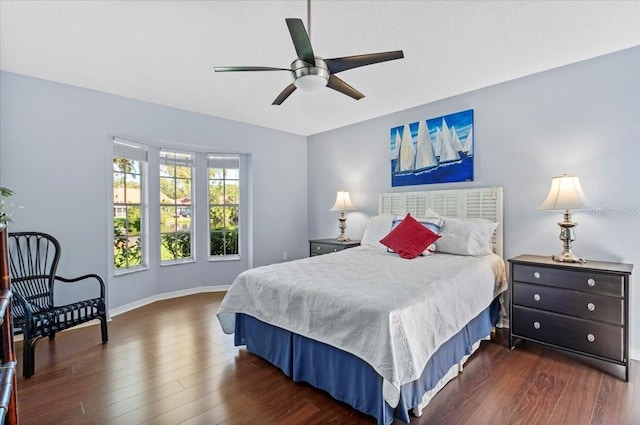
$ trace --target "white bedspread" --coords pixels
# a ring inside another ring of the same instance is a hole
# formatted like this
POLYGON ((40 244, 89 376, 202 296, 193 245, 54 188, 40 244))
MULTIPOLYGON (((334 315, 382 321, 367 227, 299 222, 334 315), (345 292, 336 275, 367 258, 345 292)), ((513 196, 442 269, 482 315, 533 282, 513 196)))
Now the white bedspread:
POLYGON ((490 304, 493 299, 507 288, 504 260, 495 255, 476 257, 441 254, 409 260, 364 245, 335 253, 261 267, 246 271, 237 277, 221 304, 218 316, 225 333, 234 333, 236 312, 248 314, 265 322, 330 345, 355 355, 370 364, 383 378, 383 397, 392 408, 398 405, 400 386, 418 378, 434 352, 490 304))

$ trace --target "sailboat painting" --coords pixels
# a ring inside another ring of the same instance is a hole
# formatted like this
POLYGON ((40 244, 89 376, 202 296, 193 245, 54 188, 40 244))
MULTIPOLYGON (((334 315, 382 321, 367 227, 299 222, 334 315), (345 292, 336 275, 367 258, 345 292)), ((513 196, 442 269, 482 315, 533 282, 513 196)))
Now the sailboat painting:
POLYGON ((391 128, 390 132, 391 150, 391 173, 392 187, 399 186, 472 181, 474 176, 474 152, 473 111, 472 109, 443 116, 424 120, 391 128))

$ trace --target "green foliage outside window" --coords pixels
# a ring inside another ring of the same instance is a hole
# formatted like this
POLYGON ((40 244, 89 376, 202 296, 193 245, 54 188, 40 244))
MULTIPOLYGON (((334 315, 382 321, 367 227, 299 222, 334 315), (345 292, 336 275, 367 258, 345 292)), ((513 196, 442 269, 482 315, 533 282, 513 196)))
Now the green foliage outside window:
POLYGON ((174 232, 176 233, 162 234, 162 247, 163 247, 161 259, 164 260, 177 260, 189 258, 191 257, 191 236, 190 232, 174 232))
MULTIPOLYGON (((113 220, 113 245, 114 243, 113 259, 114 265, 116 269, 123 269, 142 264, 142 244, 139 237, 134 239, 127 237, 125 220, 121 218, 117 218, 113 220)), ((140 224, 140 220, 138 220, 138 227, 140 224)))
POLYGON ((226 232, 212 231, 210 235, 210 241, 209 252, 211 256, 235 255, 239 255, 238 244, 238 235, 237 231, 226 232))

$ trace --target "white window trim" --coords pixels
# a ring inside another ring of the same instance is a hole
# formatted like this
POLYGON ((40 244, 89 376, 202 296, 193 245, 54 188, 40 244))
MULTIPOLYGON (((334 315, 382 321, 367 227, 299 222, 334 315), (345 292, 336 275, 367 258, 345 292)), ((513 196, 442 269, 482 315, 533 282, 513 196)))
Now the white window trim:
MULTIPOLYGON (((224 163, 229 162, 231 166, 235 165, 238 170, 238 188, 239 192, 238 205, 240 213, 238 220, 237 236, 238 254, 215 255, 211 255, 208 248, 207 251, 208 261, 214 262, 221 261, 238 261, 242 259, 242 244, 241 240, 244 230, 242 225, 243 203, 242 201, 244 180, 243 169, 243 155, 238 153, 233 154, 229 153, 207 153, 207 190, 209 190, 209 168, 232 168, 224 163), (217 160, 211 159, 212 156, 217 157, 217 160), (216 160, 223 162, 215 164, 216 160)), ((207 245, 209 248, 212 230, 210 227, 210 219, 209 215, 210 207, 209 198, 207 195, 207 245)))
MULTIPOLYGON (((162 233, 158 232, 159 251, 160 257, 158 258, 160 267, 171 266, 182 264, 197 263, 197 254, 196 250, 197 242, 197 233, 195 229, 197 221, 196 207, 197 202, 196 195, 197 183, 196 174, 197 170, 196 167, 197 153, 173 148, 159 147, 159 157, 157 177, 159 182, 161 178, 160 173, 160 167, 164 165, 187 166, 191 168, 191 204, 191 208, 190 250, 191 256, 187 258, 180 259, 162 260, 161 256, 162 248, 162 233), (185 161, 167 161, 162 152, 176 154, 189 155, 189 160, 185 161)), ((158 198, 158 214, 160 214, 163 205, 158 198)), ((173 204, 178 208, 177 204, 173 204)))
MULTIPOLYGON (((149 173, 148 172, 148 148, 146 145, 117 137, 113 137, 111 144, 112 150, 111 163, 115 157, 122 157, 140 162, 140 174, 141 186, 140 197, 141 219, 140 237, 142 242, 142 253, 141 264, 123 268, 115 268, 113 254, 111 257, 111 266, 114 276, 119 276, 147 270, 150 268, 149 261, 149 242, 148 227, 149 215, 147 197, 148 189, 147 191, 149 173)), ((113 188, 114 184, 113 175, 113 167, 111 164, 111 185, 110 194, 111 202, 110 239, 110 250, 113 251, 113 240, 114 236, 113 227, 113 223, 115 216, 114 211, 116 207, 113 201, 113 188)))

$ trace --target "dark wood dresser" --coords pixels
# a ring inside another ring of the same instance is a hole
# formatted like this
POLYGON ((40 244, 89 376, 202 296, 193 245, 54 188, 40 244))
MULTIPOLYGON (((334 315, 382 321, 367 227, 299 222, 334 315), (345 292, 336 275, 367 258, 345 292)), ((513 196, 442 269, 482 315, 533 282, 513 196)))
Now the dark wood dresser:
POLYGON ((629 282, 633 266, 629 264, 594 261, 588 261, 584 264, 555 262, 549 257, 530 255, 521 255, 510 260, 510 333, 509 344, 512 349, 517 338, 542 344, 624 366, 626 382, 629 376, 629 282))

